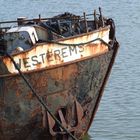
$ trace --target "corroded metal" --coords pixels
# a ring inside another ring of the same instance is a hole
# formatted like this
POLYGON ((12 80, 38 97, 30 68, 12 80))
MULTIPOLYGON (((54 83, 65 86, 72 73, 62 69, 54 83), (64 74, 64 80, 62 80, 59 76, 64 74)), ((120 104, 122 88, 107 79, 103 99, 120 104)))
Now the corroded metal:
MULTIPOLYGON (((100 93, 100 89, 102 86, 103 82, 108 70, 108 66, 110 65, 111 60, 113 56, 114 50, 107 53, 88 59, 76 63, 70 64, 52 69, 46 71, 46 70, 30 73, 26 75, 37 92, 42 96, 49 107, 54 114, 58 115, 60 109, 67 123, 71 128, 76 129, 75 134, 77 137, 83 135, 87 132, 88 126, 90 122, 93 111, 96 105, 96 102, 100 93), (78 105, 74 104, 77 103, 78 105)), ((0 78, 0 83, 2 84, 0 92, 1 102, 1 117, 0 121, 1 127, 1 133, 0 137, 5 139, 9 138, 17 138, 23 137, 23 139, 27 139, 32 136, 30 136, 29 132, 36 133, 36 129, 39 129, 39 132, 44 130, 41 122, 43 122, 42 117, 44 116, 42 112, 43 112, 42 108, 37 101, 32 95, 30 90, 25 84, 23 80, 20 76, 16 75, 17 76, 11 77, 0 78)), ((48 127, 54 127, 52 130, 55 131, 55 124, 54 119, 52 123, 48 127)), ((46 122, 46 128, 48 125, 48 118, 46 122)), ((57 128, 56 131, 62 131, 57 128)), ((46 117, 51 119, 47 114, 46 117)), ((47 129, 48 131, 51 129, 47 129)))
MULTIPOLYGON (((26 52, 22 52, 13 56, 13 58, 15 61, 19 66, 22 72, 37 70, 41 68, 45 68, 54 66, 77 60, 86 57, 99 55, 108 51, 108 46, 105 45, 100 43, 100 41, 97 41, 87 45, 75 46, 57 45, 52 43, 46 44, 42 43, 37 45, 30 50, 26 52)), ((62 39, 58 42, 63 43, 71 44, 82 43, 80 42, 84 43, 91 40, 98 38, 102 38, 105 42, 109 42, 109 29, 107 26, 107 28, 99 30, 100 31, 93 32, 87 35, 87 34, 80 36, 63 40, 62 39)), ((4 72, 7 71, 14 74, 17 73, 18 73, 10 59, 6 57, 5 59, 4 57, 1 63, 2 63, 0 66, 0 75, 3 75, 2 69, 4 72), (3 64, 6 68, 4 71, 3 64)))
MULTIPOLYGON (((91 31, 74 36, 58 39, 55 41, 58 43, 50 43, 42 42, 37 43, 29 50, 13 54, 12 57, 21 71, 26 77, 34 89, 39 95, 41 97, 52 113, 60 122, 64 128, 78 139, 82 138, 84 134, 86 134, 93 120, 103 93, 104 88, 114 62, 119 45, 113 36, 110 37, 110 26, 106 25, 105 27, 94 31, 91 31), (98 40, 86 44, 86 43, 97 38, 101 38, 105 43, 98 40), (112 44, 109 41, 115 41, 111 49, 106 44, 112 44), (81 45, 66 45, 69 44, 79 44, 84 43, 81 45)), ((47 139, 52 140, 70 140, 70 137, 50 114, 38 101, 36 97, 32 93, 30 88, 26 84, 24 80, 18 72, 10 58, 6 56, 1 56, 0 59, 0 127, 0 140, 43 140, 47 139)))

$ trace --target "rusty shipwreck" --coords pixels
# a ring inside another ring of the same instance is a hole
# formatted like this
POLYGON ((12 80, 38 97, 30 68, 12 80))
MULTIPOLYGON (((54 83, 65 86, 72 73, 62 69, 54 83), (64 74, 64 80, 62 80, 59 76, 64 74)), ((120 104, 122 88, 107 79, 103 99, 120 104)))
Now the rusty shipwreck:
POLYGON ((0 140, 42 140, 47 138, 49 140, 53 139, 60 140, 81 139, 83 135, 87 132, 90 127, 95 115, 106 83, 116 56, 117 51, 119 46, 115 36, 115 25, 112 19, 103 17, 100 8, 97 15, 95 10, 93 14, 86 15, 85 13, 81 16, 73 15, 75 14, 66 13, 49 18, 41 18, 41 17, 34 19, 26 19, 22 17, 15 21, 0 22, 1 27, 0 28, 0 140))

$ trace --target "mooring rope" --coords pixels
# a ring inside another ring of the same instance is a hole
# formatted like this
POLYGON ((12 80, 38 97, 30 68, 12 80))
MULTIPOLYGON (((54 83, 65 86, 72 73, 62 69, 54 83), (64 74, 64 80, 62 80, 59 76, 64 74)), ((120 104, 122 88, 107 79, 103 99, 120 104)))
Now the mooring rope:
POLYGON ((58 45, 67 46, 79 46, 86 45, 92 43, 96 41, 100 41, 101 42, 107 46, 108 46, 109 50, 112 48, 112 45, 111 45, 107 43, 102 39, 101 38, 97 38, 83 43, 70 44, 64 43, 63 43, 56 41, 52 40, 48 40, 47 43, 53 43, 58 45))

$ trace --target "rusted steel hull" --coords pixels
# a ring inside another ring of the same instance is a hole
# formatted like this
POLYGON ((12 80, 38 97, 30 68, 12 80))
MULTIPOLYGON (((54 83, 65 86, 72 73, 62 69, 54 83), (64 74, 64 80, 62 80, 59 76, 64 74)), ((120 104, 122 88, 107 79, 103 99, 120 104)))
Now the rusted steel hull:
MULTIPOLYGON (((56 117, 59 119, 63 126, 67 128, 73 135, 79 139, 87 132, 91 124, 93 119, 103 92, 104 87, 115 59, 118 47, 118 43, 116 42, 111 50, 99 55, 85 58, 85 59, 57 67, 46 69, 40 71, 30 72, 25 75, 35 89, 38 94, 42 97, 44 101, 56 117)), ((0 79, 0 116, 0 140, 33 140, 54 139, 58 140, 63 139, 68 139, 69 136, 62 131, 62 130, 56 123, 49 114, 39 103, 36 98, 32 95, 31 91, 27 86, 23 79, 18 75, 2 77, 0 79)))
MULTIPOLYGON (((104 41, 108 43, 109 41, 109 33, 110 29, 108 25, 107 27, 77 36, 57 40, 57 42, 61 43, 64 45, 53 43, 41 43, 37 44, 34 46, 29 50, 13 55, 14 60, 17 64, 22 72, 26 72, 37 71, 40 69, 46 68, 55 67, 59 65, 63 65, 66 63, 71 63, 80 59, 84 59, 86 57, 92 56, 96 56, 104 53, 108 51, 108 46, 107 46, 100 41, 91 42, 87 44, 83 45, 77 45, 73 46, 69 45, 69 46, 66 44, 74 44, 85 43, 95 39, 100 38, 104 40, 104 41)), ((17 70, 10 59, 11 58, 5 57, 2 59, 0 59, 0 76, 10 75, 13 74, 17 74, 18 72, 17 70)))
POLYGON ((81 139, 84 134, 88 131, 96 113, 106 83, 117 53, 118 45, 115 36, 115 25, 113 19, 107 19, 102 17, 101 9, 99 8, 100 13, 97 19, 96 10, 94 13, 94 20, 86 20, 86 16, 84 13, 84 18, 68 13, 63 14, 49 19, 39 19, 35 21, 33 20, 18 24, 14 27, 7 30, 7 28, 1 29, 0 42, 1 43, 0 48, 0 140, 41 140, 45 139, 54 140, 66 140, 75 139, 73 140, 81 139))

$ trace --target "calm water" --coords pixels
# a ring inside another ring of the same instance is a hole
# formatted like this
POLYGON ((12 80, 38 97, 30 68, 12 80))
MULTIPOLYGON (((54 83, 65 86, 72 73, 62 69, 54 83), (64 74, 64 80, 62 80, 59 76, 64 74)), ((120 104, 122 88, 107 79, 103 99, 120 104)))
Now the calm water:
POLYGON ((41 13, 42 17, 55 15, 57 13, 61 13, 67 11, 79 14, 84 11, 87 12, 93 12, 93 9, 98 8, 99 6, 103 7, 104 15, 111 17, 116 20, 117 32, 117 37, 120 43, 121 47, 118 54, 117 59, 112 72, 103 97, 98 111, 94 122, 89 132, 89 138, 86 139, 95 140, 140 140, 140 61, 140 38, 139 40, 140 34, 140 0, 116 0, 118 1, 110 0, 50 0, 0 0, 0 6, 1 4, 0 13, 0 20, 16 19, 19 16, 25 16, 29 18, 36 17, 41 13))

